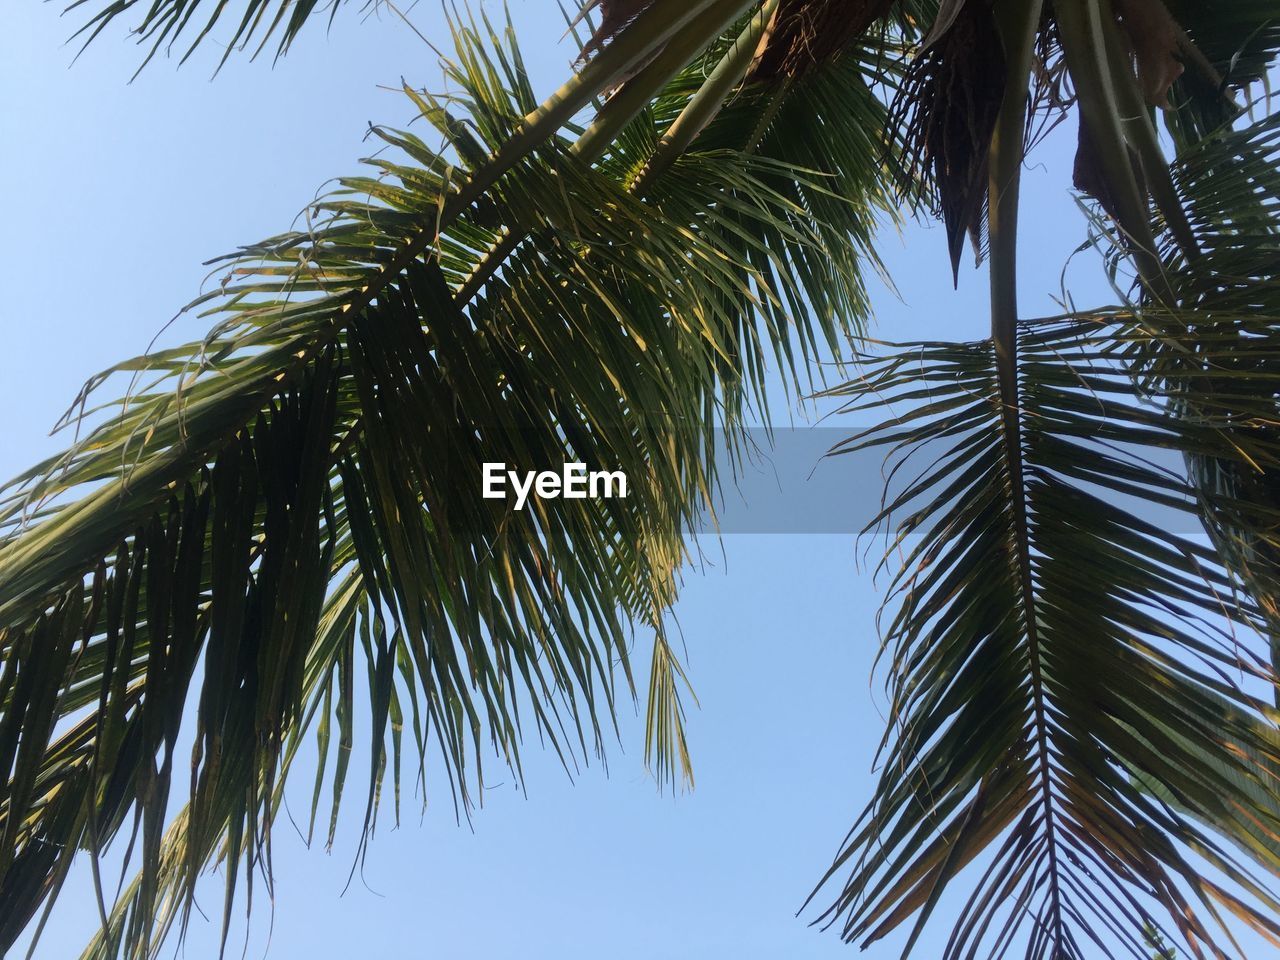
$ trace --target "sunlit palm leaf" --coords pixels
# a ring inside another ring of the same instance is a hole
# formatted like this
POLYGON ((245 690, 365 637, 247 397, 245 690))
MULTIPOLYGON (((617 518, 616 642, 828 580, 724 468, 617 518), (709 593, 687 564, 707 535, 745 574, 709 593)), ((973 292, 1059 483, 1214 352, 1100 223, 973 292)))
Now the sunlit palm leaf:
MULTIPOLYGON (((372 711, 365 830, 373 827, 385 782, 399 803, 403 731, 420 752, 439 749, 455 801, 467 808, 479 796, 485 752, 519 774, 519 741, 535 732, 572 767, 598 750, 615 701, 615 666, 628 684, 631 623, 659 625, 685 550, 681 533, 714 498, 717 427, 734 436, 774 354, 797 379, 795 358, 858 329, 864 304, 854 251, 866 247, 882 197, 875 177, 799 169, 758 116, 726 113, 705 130, 707 145, 669 164, 640 197, 629 182, 667 124, 652 111, 629 117, 610 101, 594 128, 625 134, 595 167, 558 128, 611 79, 600 63, 625 71, 650 43, 627 33, 543 108, 534 101, 516 49, 477 24, 458 30, 457 95, 442 101, 408 90, 446 148, 405 132, 376 130, 393 149, 308 211, 308 229, 275 237, 228 260, 220 288, 198 304, 218 321, 207 340, 126 363, 89 385, 73 420, 113 375, 137 376, 126 402, 90 412, 83 440, 10 484, 0 508, 0 635, 4 653, 0 723, 0 932, 9 944, 59 888, 76 854, 135 837, 141 867, 86 956, 154 956, 166 930, 186 923, 194 882, 210 861, 222 860, 227 879, 223 934, 241 887, 270 866, 270 825, 294 754, 314 732, 321 760, 311 820, 331 836, 346 781, 356 712, 372 711), (628 499, 534 502, 524 512, 479 496, 481 462, 542 469, 573 460, 628 473, 628 499), (190 805, 166 833, 179 727, 189 702, 197 705, 190 805), (527 236, 482 283, 457 296, 505 235, 527 236), (330 815, 318 817, 326 777, 332 777, 330 815), (812 321, 794 308, 809 301, 824 305, 812 321)), ((675 661, 658 633, 650 749, 661 776, 687 767, 675 661)), ((875 168, 880 138, 871 136, 827 157, 827 171, 875 168)), ((780 130, 815 111, 814 102, 784 100, 775 111, 780 130)), ((872 125, 884 116, 864 86, 852 109, 872 125)))
MULTIPOLYGON (((278 39, 277 55, 284 53, 309 19, 317 14, 327 14, 325 19, 331 24, 345 0, 246 0, 240 10, 228 11, 226 0, 161 0, 157 2, 134 0, 110 0, 103 6, 88 0, 70 0, 65 12, 80 14, 82 6, 91 8, 76 36, 87 45, 119 18, 128 21, 128 29, 144 51, 144 65, 159 52, 178 52, 183 62, 219 25, 227 27, 229 34, 225 41, 224 61, 233 51, 251 48, 256 55, 273 37, 278 39)), ((362 5, 367 9, 377 6, 377 0, 368 0, 362 5)))

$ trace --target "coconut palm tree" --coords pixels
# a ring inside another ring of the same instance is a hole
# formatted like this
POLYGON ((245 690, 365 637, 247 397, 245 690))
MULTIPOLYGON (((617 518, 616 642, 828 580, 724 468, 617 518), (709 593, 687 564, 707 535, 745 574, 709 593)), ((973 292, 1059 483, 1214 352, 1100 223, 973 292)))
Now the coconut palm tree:
MULTIPOLYGON (((256 872, 270 878, 271 830, 295 756, 314 737, 321 756, 310 830, 327 776, 341 799, 358 709, 372 728, 362 844, 388 791, 399 798, 403 751, 438 752, 458 804, 477 796, 489 748, 518 776, 522 738, 532 730, 569 764, 602 748, 616 700, 630 691, 633 630, 653 636, 646 751, 660 781, 688 775, 678 663, 663 631, 690 527, 717 496, 719 435, 740 451, 772 365, 802 392, 820 352, 853 353, 853 380, 828 390, 851 410, 893 403, 897 415, 832 451, 882 447, 895 460, 924 449, 926 466, 876 518, 897 532, 881 647, 893 711, 870 801, 811 898, 815 916, 864 946, 908 923, 908 954, 946 889, 964 893, 944 956, 1150 957, 1151 942, 1177 941, 1195 957, 1238 955, 1237 924, 1280 943, 1280 800, 1272 641, 1279 633, 1276 395, 1280 392, 1280 118, 1246 99, 1280 47, 1280 21, 1268 0, 600 0, 578 72, 546 101, 536 101, 510 29, 485 19, 456 21, 448 97, 404 89, 442 147, 406 131, 376 129, 389 149, 307 211, 304 227, 236 251, 217 290, 192 305, 214 324, 204 341, 126 361, 87 384, 65 421, 78 429, 67 450, 10 482, 0 508, 0 943, 7 948, 52 905, 74 861, 122 844, 138 872, 114 903, 97 883, 103 928, 84 956, 148 958, 190 917, 197 878, 216 863, 227 877, 222 939, 256 872), (967 237, 990 261, 992 335, 977 343, 876 344, 864 337, 876 221, 900 211, 934 211, 944 220, 956 269, 967 237), (1037 320, 1020 316, 1016 299, 1019 174, 1046 123, 1079 122, 1075 182, 1117 287, 1117 305, 1037 320), (555 501, 518 512, 478 494, 485 462, 609 465, 632 478, 628 499, 555 501), (1211 539, 1182 536, 1118 504, 1127 496, 1197 517, 1211 539), (168 817, 183 724, 194 739, 186 806, 168 817), (123 377, 123 396, 98 404, 103 385, 123 377)), ((145 51, 194 49, 217 25, 232 30, 232 49, 286 49, 323 7, 312 0, 114 0, 84 18, 89 40, 130 16, 145 51)))

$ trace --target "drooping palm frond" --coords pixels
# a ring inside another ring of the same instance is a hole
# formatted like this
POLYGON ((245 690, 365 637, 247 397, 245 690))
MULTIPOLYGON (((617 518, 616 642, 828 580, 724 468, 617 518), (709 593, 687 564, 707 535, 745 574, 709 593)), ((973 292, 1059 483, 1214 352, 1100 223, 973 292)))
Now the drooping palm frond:
MULTIPOLYGON (((1173 302, 1192 311, 1190 322, 1201 316, 1214 318, 1244 315, 1280 320, 1280 125, 1280 118, 1269 116, 1238 130, 1224 129, 1183 153, 1173 173, 1196 242, 1190 254, 1167 242, 1163 260, 1173 302)), ((1238 456, 1218 457, 1198 451, 1188 459, 1193 478, 1206 493, 1204 517, 1218 549, 1266 611, 1272 625, 1274 652, 1280 652, 1280 474, 1274 464, 1238 456)), ((1186 399, 1188 418, 1214 417, 1230 427, 1230 436, 1245 450, 1260 438, 1274 439, 1280 418, 1271 377, 1280 358, 1252 335, 1250 325, 1239 325, 1220 334, 1231 339, 1231 362, 1220 361, 1223 378, 1202 377, 1197 391, 1186 399)), ((1189 362, 1159 349, 1152 358, 1156 368, 1189 362)))
MULTIPOLYGON (((1157 464, 1167 450, 1266 474, 1275 463, 1274 312, 1249 303, 1257 270, 1234 277, 1224 261, 1207 270, 1201 247, 1238 231, 1207 213, 1189 216, 1143 100, 1158 102, 1179 77, 1136 32, 1149 15, 1169 26, 1160 3, 1060 0, 1047 6, 1001 1, 950 4, 929 55, 977 71, 946 45, 969 17, 988 23, 1003 57, 1004 84, 975 108, 940 112, 960 132, 918 167, 940 179, 962 160, 952 236, 971 227, 984 201, 991 248, 992 338, 979 344, 916 344, 888 357, 868 357, 868 373, 842 390, 866 406, 894 403, 895 419, 850 444, 887 446, 924 464, 921 475, 892 496, 882 521, 896 516, 903 561, 895 573, 884 640, 892 711, 876 796, 854 828, 824 882, 844 881, 824 918, 864 944, 915 918, 905 955, 959 874, 974 876, 943 956, 1148 957, 1148 926, 1184 942, 1194 956, 1240 956, 1230 924, 1242 922, 1275 944, 1280 936, 1273 885, 1278 865, 1259 839, 1280 825, 1280 786, 1275 779, 1269 601, 1231 557, 1176 531, 1206 512, 1245 522, 1250 533, 1273 526, 1276 513, 1264 497, 1245 503, 1238 487, 1206 485, 1179 464, 1157 464), (1096 194, 1118 225, 1119 249, 1135 263, 1145 296, 1141 311, 1044 323, 1021 323, 1017 303, 1017 208, 1035 51, 1050 28, 1076 96, 1096 194), (1207 299, 1188 298, 1167 263, 1189 263, 1207 299), (1142 514, 1153 503, 1167 513, 1159 523, 1142 514)), ((991 85, 952 81, 962 100, 991 85)), ((1224 182, 1201 170, 1207 195, 1224 182)))
MULTIPOLYGON (((326 14, 331 26, 345 0, 246 0, 241 11, 228 12, 226 1, 201 5, 200 0, 162 0, 142 4, 137 0, 109 0, 103 5, 94 4, 75 36, 87 46, 118 19, 130 20, 127 29, 144 50, 143 67, 158 53, 178 51, 182 62, 186 61, 200 44, 220 25, 227 25, 232 31, 224 41, 223 63, 234 51, 252 48, 255 56, 262 51, 273 37, 278 38, 277 56, 286 52, 307 21, 316 15, 326 14)), ((70 0, 63 12, 79 14, 92 0, 70 0)), ((367 10, 377 5, 377 0, 364 0, 363 7, 367 10)))
MULTIPOLYGON (((220 66, 234 53, 248 51, 256 58, 274 39, 276 57, 285 54, 310 20, 321 19, 332 29, 341 13, 376 13, 383 4, 376 0, 249 0, 231 8, 226 0, 201 4, 201 0, 154 0, 148 4, 135 0, 69 0, 63 12, 84 18, 72 37, 86 47, 121 20, 144 52, 139 71, 159 53, 178 54, 181 64, 213 36, 223 49, 220 66), (216 33, 225 27, 225 37, 216 33)), ((937 8, 937 0, 874 0, 852 17, 841 16, 842 6, 825 0, 788 0, 771 20, 770 41, 760 43, 761 60, 756 74, 767 77, 805 72, 815 63, 828 62, 857 43, 876 20, 892 16, 895 27, 912 33, 931 21, 937 8), (785 70, 777 69, 785 60, 785 70)), ((582 48, 585 57, 601 49, 656 6, 654 0, 588 0, 579 17, 598 16, 597 26, 582 48)), ((392 3, 385 6, 400 14, 392 3)))
POLYGON ((1238 117, 1242 104, 1237 103, 1238 92, 1264 80, 1280 49, 1280 23, 1273 5, 1266 0, 1208 0, 1163 0, 1168 11, 1178 26, 1174 54, 1185 67, 1169 94, 1173 109, 1165 113, 1166 126, 1183 147, 1193 145, 1238 117))
MULTIPOLYGON (((855 257, 887 199, 873 176, 881 137, 846 138, 816 171, 787 159, 788 142, 757 116, 714 110, 641 194, 630 175, 653 161, 673 124, 644 105, 667 88, 688 90, 691 71, 670 82, 642 69, 575 142, 574 113, 661 42, 626 32, 545 105, 536 104, 513 41, 476 24, 459 28, 451 79, 462 92, 446 100, 407 90, 445 148, 404 131, 376 130, 390 150, 307 212, 308 227, 247 248, 226 262, 220 289, 197 303, 217 324, 206 340, 123 363, 85 388, 73 421, 114 375, 137 377, 126 399, 87 413, 90 429, 65 452, 13 481, 0 504, 0 771, 0 935, 7 946, 56 895, 79 851, 95 856, 113 841, 137 847, 139 875, 114 905, 103 900, 104 927, 86 957, 154 957, 167 931, 185 925, 199 874, 219 860, 228 878, 222 931, 255 871, 270 879, 270 828, 293 757, 314 732, 321 760, 311 824, 331 770, 330 833, 344 789, 362 678, 372 714, 365 829, 373 828, 386 782, 399 807, 403 731, 421 754, 439 750, 455 801, 467 809, 477 797, 487 750, 518 774, 521 737, 533 731, 573 766, 599 750, 616 698, 616 667, 629 684, 631 624, 657 628, 649 747, 661 774, 687 765, 675 662, 659 626, 684 554, 683 529, 714 499, 716 428, 733 437, 774 353, 797 378, 797 356, 858 329, 864 305, 855 257), (627 499, 532 501, 524 511, 481 496, 481 463, 540 470, 574 460, 629 476, 627 499), (177 821, 165 823, 187 706, 196 708, 189 803, 177 821), (595 166, 580 144, 594 134, 609 149, 595 166), (793 307, 821 303, 813 319, 793 307)), ((853 103, 782 98, 772 116, 780 131, 797 122, 883 121, 870 95, 853 103)), ((704 106, 692 92, 676 118, 704 106)))
MULTIPOLYGON (((277 39, 276 56, 284 55, 310 20, 323 18, 331 28, 341 12, 376 12, 383 6, 401 16, 404 12, 391 3, 380 0, 246 0, 232 8, 226 0, 201 4, 201 0, 152 0, 148 4, 133 0, 110 0, 100 5, 92 0, 69 0, 63 12, 86 17, 72 37, 86 47, 120 20, 126 22, 128 32, 144 50, 139 72, 160 52, 178 53, 182 64, 203 44, 214 39, 224 50, 219 66, 235 52, 252 51, 251 56, 258 56, 273 39, 277 39), (220 26, 228 29, 228 36, 216 36, 220 26)), ((698 4, 678 12, 674 5, 645 0, 610 18, 611 26, 584 52, 589 53, 620 34, 653 8, 663 12, 663 18, 646 17, 651 22, 682 21, 681 13, 695 13, 698 4)))
POLYGON ((933 41, 915 57, 894 103, 893 124, 906 141, 904 188, 921 189, 930 197, 945 226, 954 279, 957 283, 965 239, 971 239, 976 250, 981 248, 987 207, 989 150, 1006 87, 1005 55, 990 4, 968 3, 956 6, 946 30, 935 29, 933 41))
MULTIPOLYGON (((1116 315, 1020 324, 1017 331, 1015 430, 1010 430, 995 339, 973 344, 914 343, 868 359, 864 376, 838 391, 859 408, 892 404, 896 419, 850 441, 850 447, 880 446, 920 464, 917 478, 898 487, 880 519, 899 518, 892 556, 903 553, 892 582, 884 649, 892 711, 876 797, 850 835, 825 882, 841 884, 824 920, 841 923, 846 939, 867 943, 916 916, 913 943, 947 886, 965 870, 974 878, 942 957, 1147 957, 1144 928, 1148 923, 1186 943, 1193 956, 1234 956, 1228 917, 1280 943, 1274 883, 1280 864, 1241 853, 1280 825, 1269 657, 1263 614, 1211 550, 1179 529, 1194 530, 1199 492, 1166 457, 1169 451, 1229 451, 1222 423, 1188 421, 1168 399, 1208 374, 1185 369, 1155 396, 1138 387, 1129 369, 1155 336, 1230 362, 1231 342, 1151 317, 1116 315), (1139 782, 1160 783, 1170 803, 1150 793, 1139 782)), ((1275 346, 1273 320, 1217 317, 1217 329, 1241 323, 1275 346)), ((1274 459, 1280 448, 1258 442, 1254 457, 1274 459)))

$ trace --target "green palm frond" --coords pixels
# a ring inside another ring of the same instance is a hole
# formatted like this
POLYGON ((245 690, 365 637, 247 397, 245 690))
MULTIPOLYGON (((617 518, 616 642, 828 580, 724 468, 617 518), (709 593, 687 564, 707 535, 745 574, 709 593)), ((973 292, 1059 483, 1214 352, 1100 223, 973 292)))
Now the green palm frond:
MULTIPOLYGON (((308 20, 321 15, 332 25, 345 0, 246 0, 239 11, 228 11, 226 0, 201 4, 199 0, 161 0, 143 3, 138 0, 111 0, 101 5, 85 0, 71 0, 63 12, 81 14, 81 9, 89 5, 89 12, 74 36, 87 46, 118 19, 128 21, 128 31, 144 50, 143 67, 159 52, 179 52, 182 62, 186 61, 200 44, 220 25, 227 25, 232 31, 224 43, 223 63, 234 51, 252 48, 256 57, 274 37, 278 40, 276 55, 284 54, 308 20)), ((361 6, 367 10, 378 5, 378 0, 362 0, 361 6)), ((348 0, 346 6, 357 6, 348 0)))
MULTIPOLYGON (((120 20, 144 52, 139 72, 160 52, 178 54, 183 64, 202 43, 209 42, 219 27, 225 27, 230 35, 216 39, 224 51, 218 65, 223 64, 233 53, 249 50, 256 57, 275 38, 277 57, 286 53, 305 25, 314 19, 324 19, 331 28, 343 7, 370 13, 384 6, 402 16, 397 6, 384 0, 246 0, 232 7, 226 0, 190 0, 108 0, 101 5, 93 0, 69 0, 63 13, 84 15, 84 20, 73 37, 86 47, 120 20)), ((642 17, 628 18, 626 30, 617 31, 617 40, 626 32, 634 39, 638 32, 655 36, 659 47, 686 21, 711 4, 703 3, 680 5, 656 0, 642 17)))
MULTIPOLYGON (((1223 130, 1183 153, 1175 169, 1175 177, 1197 245, 1189 257, 1171 243, 1163 253, 1173 301, 1193 312, 1189 322, 1200 316, 1280 319, 1280 117, 1270 116, 1237 130, 1223 130)), ((1280 643, 1280 477, 1274 464, 1239 455, 1218 458, 1198 452, 1188 459, 1194 478, 1206 493, 1204 517, 1219 550, 1269 614, 1274 642, 1280 643)), ((1270 443, 1280 422, 1271 375, 1277 368, 1277 357, 1243 325, 1222 331, 1233 351, 1231 362, 1221 362, 1222 377, 1202 379, 1199 390, 1187 399, 1187 417, 1211 416, 1230 425, 1233 443, 1248 451, 1261 437, 1270 443)), ((1186 362, 1161 350, 1155 354, 1155 365, 1186 362)))
POLYGON ((1165 115, 1168 128, 1184 145, 1191 145, 1235 119, 1241 110, 1233 91, 1247 88, 1265 80, 1270 65, 1280 53, 1280 20, 1274 5, 1266 0, 1211 0, 1164 0, 1170 12, 1186 35, 1179 38, 1178 55, 1186 67, 1170 94, 1174 109, 1165 115))
MULTIPOLYGON (((1274 723, 1264 722, 1240 709, 1225 698, 1218 697, 1217 704, 1219 729, 1238 729, 1253 728, 1255 733, 1250 742, 1265 742, 1269 746, 1265 753, 1247 752, 1224 762, 1220 752, 1200 756, 1201 768, 1210 771, 1208 779, 1231 786, 1218 797, 1216 816, 1208 825, 1231 816, 1241 797, 1247 798, 1242 806, 1246 809, 1267 811, 1267 815, 1241 824, 1246 829, 1230 833, 1225 837, 1265 869, 1273 873, 1280 870, 1280 836, 1273 827, 1280 817, 1276 809, 1276 784, 1280 782, 1280 769, 1273 759, 1280 754, 1280 731, 1274 723)), ((1191 810, 1182 804, 1180 793, 1138 775, 1134 782, 1164 803, 1190 814, 1191 810)), ((1180 739, 1179 744, 1192 752, 1195 744, 1180 739)))
MULTIPOLYGON (((1256 199, 1213 214, 1213 196, 1257 194, 1245 171, 1169 170, 1144 99, 1156 103, 1174 79, 1175 26, 1158 0, 1061 0, 1045 8, 1081 113, 1083 159, 1094 194, 1118 225, 1117 254, 1134 260, 1144 296, 1142 309, 1032 324, 1020 320, 1017 302, 1017 211, 1033 67, 1047 30, 1039 5, 997 1, 991 8, 955 3, 930 47, 948 96, 979 105, 940 113, 964 136, 940 136, 920 173, 964 206, 952 224, 952 244, 985 204, 991 254, 992 338, 977 344, 914 344, 888 356, 868 356, 865 375, 841 390, 857 407, 895 404, 895 419, 849 443, 850 448, 880 446, 925 464, 919 476, 893 495, 881 521, 898 520, 884 651, 892 709, 877 792, 823 882, 844 882, 822 918, 865 946, 914 917, 905 956, 957 876, 973 876, 943 956, 1149 957, 1145 930, 1153 924, 1197 955, 1241 956, 1231 931, 1237 921, 1278 944, 1273 863, 1257 840, 1280 824, 1280 786, 1275 781, 1271 600, 1235 559, 1142 515, 1153 503, 1192 525, 1203 514, 1228 518, 1249 536, 1275 528, 1272 502, 1158 462, 1165 451, 1266 477, 1275 465, 1274 317, 1258 267, 1233 274, 1229 255, 1212 263, 1214 244, 1240 245, 1253 230, 1272 230, 1256 199), (973 79, 965 17, 982 19, 1003 62, 1004 84, 973 79)), ((1254 144, 1254 173, 1271 159, 1254 144)))
MULTIPOLYGON (((889 202, 874 175, 882 147, 875 133, 846 139, 813 170, 781 133, 799 123, 884 121, 873 95, 814 101, 821 79, 776 103, 771 125, 745 112, 711 110, 689 142, 637 191, 633 174, 652 162, 673 122, 699 100, 688 81, 697 64, 670 80, 641 69, 578 138, 577 111, 660 42, 626 32, 545 105, 535 102, 513 39, 482 23, 459 25, 450 99, 406 90, 442 148, 409 131, 374 130, 387 148, 306 212, 306 227, 245 248, 219 266, 220 286, 193 306, 216 324, 205 340, 122 363, 88 384, 68 419, 82 435, 66 451, 14 479, 0 502, 0 939, 7 947, 56 896, 76 856, 123 843, 137 852, 138 876, 113 905, 101 893, 104 928, 85 957, 154 957, 168 931, 186 924, 197 878, 217 861, 227 876, 223 931, 256 871, 270 876, 271 825, 295 754, 314 735, 320 756, 310 826, 330 839, 347 778, 357 712, 370 721, 364 835, 372 831, 386 790, 399 808, 405 730, 420 756, 438 750, 460 809, 479 801, 485 754, 520 775, 519 742, 533 732, 572 769, 601 750, 621 682, 629 688, 633 624, 656 629, 647 749, 660 779, 689 772, 678 687, 683 674, 660 627, 686 549, 682 534, 715 501, 718 428, 734 443, 775 355, 798 384, 804 357, 859 330, 866 307, 856 260, 889 202), (628 474, 627 499, 534 501, 523 512, 479 495, 482 462, 535 470, 575 461, 628 474), (167 825, 169 802, 184 785, 177 742, 189 706, 196 708, 189 804, 167 825), (120 377, 132 379, 126 397, 87 409, 120 377), (592 136, 602 145, 598 164, 581 143, 592 136)), ((697 22, 718 37, 730 4, 701 4, 718 12, 697 22)))
MULTIPOLYGON (((1280 943, 1273 883, 1280 864, 1241 853, 1280 825, 1270 665, 1263 614, 1213 552, 1178 528, 1195 522, 1199 492, 1163 454, 1226 449, 1223 423, 1189 421, 1168 398, 1192 390, 1202 371, 1168 372, 1157 395, 1138 387, 1129 370, 1157 336, 1166 344, 1195 344, 1203 357, 1231 359, 1232 345, 1155 317, 1117 314, 1018 325, 1015 430, 1010 432, 995 342, 911 344, 868 359, 863 377, 836 391, 857 408, 893 404, 896 419, 850 441, 849 448, 881 447, 923 466, 895 492, 879 521, 896 518, 895 569, 883 649, 892 711, 875 799, 854 827, 825 882, 840 887, 823 920, 841 923, 846 939, 870 943, 915 916, 912 944, 947 886, 965 870, 973 879, 942 957, 1026 955, 1030 959, 1144 956, 1146 923, 1185 942, 1194 955, 1233 956, 1229 917, 1280 943), (1139 782, 1160 784, 1172 803, 1151 794, 1139 782)), ((1267 319, 1214 320, 1220 327, 1241 324, 1274 345, 1275 325, 1267 319)), ((1274 458, 1280 447, 1260 443, 1254 453, 1274 458)))

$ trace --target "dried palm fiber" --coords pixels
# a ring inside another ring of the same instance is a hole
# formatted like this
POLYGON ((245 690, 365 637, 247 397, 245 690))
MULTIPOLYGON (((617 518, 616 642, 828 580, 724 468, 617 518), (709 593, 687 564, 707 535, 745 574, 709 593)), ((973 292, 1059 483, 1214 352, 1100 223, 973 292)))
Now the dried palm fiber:
POLYGON ((1180 50, 1184 33, 1162 0, 1114 0, 1115 13, 1131 45, 1139 81, 1148 105, 1171 109, 1168 96, 1171 87, 1184 71, 1180 50))
POLYGON ((1068 117, 1075 98, 1069 87, 1067 70, 1056 21, 1047 7, 1037 34, 1031 68, 1025 151, 1029 153, 1032 148, 1068 117))
POLYGON ((584 6, 578 18, 585 17, 591 10, 598 10, 601 18, 599 25, 582 49, 581 55, 584 59, 594 52, 600 49, 623 30, 652 4, 652 0, 590 0, 584 6))
MULTIPOLYGON (((897 0, 782 0, 761 41, 748 78, 754 80, 767 80, 782 77, 796 78, 810 68, 834 58, 865 33, 875 22, 889 15, 897 0)), ((581 56, 586 57, 606 45, 651 5, 652 0, 591 0, 583 7, 583 15, 593 10, 599 10, 600 24, 584 46, 581 56)))
POLYGON ((889 14, 896 0, 782 0, 758 47, 748 78, 754 80, 769 80, 781 77, 796 78, 815 65, 834 59, 876 22, 889 14))
POLYGON ((905 192, 933 193, 934 207, 945 223, 954 277, 958 281, 959 263, 966 235, 970 237, 980 257, 988 189, 987 176, 990 145, 1005 91, 1004 53, 988 0, 969 0, 957 8, 949 24, 913 60, 895 98, 887 130, 901 132, 905 192))

